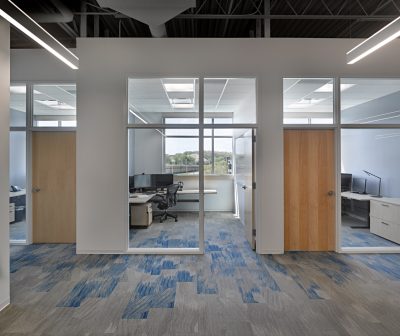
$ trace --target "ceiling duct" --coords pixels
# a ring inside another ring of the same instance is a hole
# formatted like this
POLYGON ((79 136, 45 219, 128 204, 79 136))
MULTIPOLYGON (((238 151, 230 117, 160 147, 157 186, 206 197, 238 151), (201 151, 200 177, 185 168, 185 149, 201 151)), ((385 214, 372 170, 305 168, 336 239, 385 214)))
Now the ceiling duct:
POLYGON ((166 36, 166 32, 165 23, 189 8, 196 6, 196 0, 98 0, 98 4, 102 7, 111 8, 125 15, 133 18, 148 25, 153 37, 162 37, 166 36))

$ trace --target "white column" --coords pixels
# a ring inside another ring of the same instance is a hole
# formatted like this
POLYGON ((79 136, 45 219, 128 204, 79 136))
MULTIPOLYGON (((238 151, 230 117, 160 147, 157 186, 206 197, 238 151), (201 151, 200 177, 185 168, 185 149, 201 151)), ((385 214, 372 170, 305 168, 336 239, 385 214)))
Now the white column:
POLYGON ((10 282, 9 259, 9 169, 9 107, 10 67, 10 31, 8 22, 0 18, 0 310, 9 304, 10 300, 10 282))

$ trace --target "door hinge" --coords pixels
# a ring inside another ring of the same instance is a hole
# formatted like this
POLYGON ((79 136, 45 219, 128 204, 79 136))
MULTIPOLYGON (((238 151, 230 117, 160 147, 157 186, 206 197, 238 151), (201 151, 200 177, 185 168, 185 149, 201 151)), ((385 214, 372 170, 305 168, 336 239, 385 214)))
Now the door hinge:
POLYGON ((253 141, 255 144, 256 140, 256 135, 253 135, 253 141))
POLYGON ((253 182, 252 184, 252 188, 255 189, 256 189, 256 182, 253 182))
POLYGON ((256 229, 253 229, 252 232, 252 233, 255 238, 256 234, 256 229))

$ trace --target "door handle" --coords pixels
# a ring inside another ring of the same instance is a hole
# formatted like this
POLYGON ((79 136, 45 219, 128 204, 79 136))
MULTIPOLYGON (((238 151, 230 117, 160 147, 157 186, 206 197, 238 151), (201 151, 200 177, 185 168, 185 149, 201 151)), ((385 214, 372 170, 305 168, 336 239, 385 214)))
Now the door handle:
POLYGON ((244 185, 243 184, 242 189, 246 190, 248 188, 246 187, 248 186, 244 185))
POLYGON ((332 190, 328 191, 327 195, 330 196, 334 196, 335 194, 336 193, 332 190))
POLYGON ((41 191, 41 189, 39 188, 33 187, 32 190, 33 193, 37 193, 41 191))

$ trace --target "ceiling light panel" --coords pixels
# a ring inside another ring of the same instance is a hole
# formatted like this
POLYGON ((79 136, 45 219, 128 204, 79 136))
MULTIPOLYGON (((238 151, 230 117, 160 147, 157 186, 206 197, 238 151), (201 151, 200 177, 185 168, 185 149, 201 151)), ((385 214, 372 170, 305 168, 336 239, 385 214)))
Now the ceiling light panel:
MULTIPOLYGON (((331 83, 327 83, 314 91, 314 92, 329 93, 333 93, 333 84, 331 83)), ((342 84, 340 85, 341 91, 344 91, 354 86, 356 84, 342 84)))
POLYGON ((192 83, 164 83, 165 90, 168 92, 193 92, 194 90, 194 84, 192 83))

